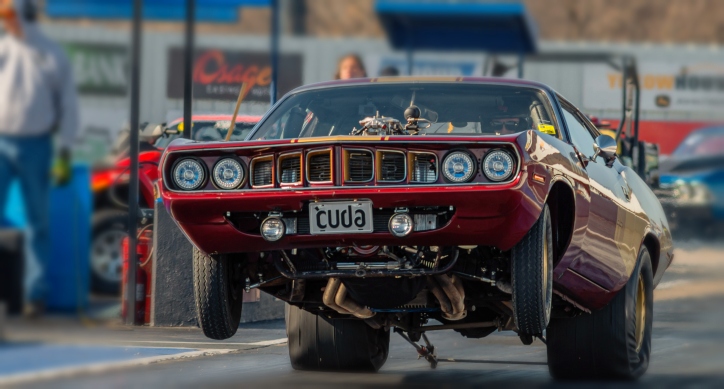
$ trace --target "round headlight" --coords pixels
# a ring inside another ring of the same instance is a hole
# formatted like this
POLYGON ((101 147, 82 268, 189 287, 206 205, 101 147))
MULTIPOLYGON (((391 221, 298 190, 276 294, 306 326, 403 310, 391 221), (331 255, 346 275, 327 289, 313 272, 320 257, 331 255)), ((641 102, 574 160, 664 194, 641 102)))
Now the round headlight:
POLYGON ((205 170, 201 163, 195 159, 187 158, 188 159, 183 159, 177 163, 173 170, 173 178, 175 183, 180 189, 187 190, 193 190, 197 189, 203 185, 205 178, 205 170))
POLYGON ((501 150, 493 150, 485 157, 482 163, 482 169, 486 177, 492 181, 498 182, 500 181, 504 181, 510 178, 514 170, 514 160, 508 152, 501 150))
POLYGON ((405 213, 400 213, 392 216, 389 222, 389 230, 394 236, 399 237, 403 237, 409 235, 412 231, 414 227, 414 222, 412 218, 409 214, 405 213))
POLYGON ((449 154, 443 159, 443 174, 450 182, 459 183, 466 182, 472 178, 475 172, 475 164, 470 154, 462 151, 457 151, 449 154))
POLYGON ((240 162, 232 158, 224 158, 216 163, 213 170, 213 179, 215 184, 222 189, 233 189, 239 186, 242 182, 244 178, 244 171, 240 162))
POLYGON ((261 227, 261 234, 264 239, 270 242, 274 242, 277 241, 283 237, 285 232, 285 224, 280 218, 276 217, 269 217, 262 222, 261 227))

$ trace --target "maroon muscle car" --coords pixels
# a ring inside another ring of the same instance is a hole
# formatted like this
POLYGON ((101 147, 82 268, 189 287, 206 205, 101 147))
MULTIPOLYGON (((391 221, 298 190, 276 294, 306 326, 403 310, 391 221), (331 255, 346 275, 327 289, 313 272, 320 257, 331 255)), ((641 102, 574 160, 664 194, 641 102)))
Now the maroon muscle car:
POLYGON ((438 361, 425 332, 450 328, 469 338, 481 338, 499 330, 515 331, 525 345, 538 338, 547 344, 550 373, 557 378, 637 378, 647 369, 651 349, 653 290, 673 258, 671 236, 660 203, 644 182, 616 159, 616 142, 600 133, 579 110, 546 85, 517 80, 474 78, 380 78, 330 82, 302 87, 289 93, 269 111, 244 142, 210 143, 176 140, 165 150, 160 168, 163 202, 195 248, 193 269, 199 325, 208 338, 223 339, 234 335, 240 320, 243 293, 254 287, 287 302, 287 329, 292 367, 303 370, 378 370, 387 358, 391 331, 401 334, 434 367, 438 361))

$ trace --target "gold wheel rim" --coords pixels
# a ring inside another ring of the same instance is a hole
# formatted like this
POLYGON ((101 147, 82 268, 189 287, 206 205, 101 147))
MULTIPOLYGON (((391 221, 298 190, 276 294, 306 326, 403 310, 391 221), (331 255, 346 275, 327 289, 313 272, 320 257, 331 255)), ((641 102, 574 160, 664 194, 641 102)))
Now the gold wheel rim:
POLYGON ((635 305, 636 309, 635 315, 636 319, 636 329, 635 327, 636 335, 635 339, 636 341, 636 352, 640 351, 643 345, 645 328, 646 316, 646 301, 645 286, 643 276, 639 275, 637 284, 636 303, 635 305))

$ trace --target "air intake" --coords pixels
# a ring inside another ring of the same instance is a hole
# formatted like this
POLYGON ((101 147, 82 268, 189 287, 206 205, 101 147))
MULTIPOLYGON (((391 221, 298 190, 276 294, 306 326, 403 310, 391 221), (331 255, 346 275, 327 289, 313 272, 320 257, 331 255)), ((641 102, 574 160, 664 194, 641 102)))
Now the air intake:
POLYGON ((412 173, 411 182, 420 183, 434 183, 437 179, 437 159, 434 154, 424 153, 414 153, 411 159, 412 163, 412 173))
POLYGON ((400 152, 389 152, 383 151, 379 153, 378 181, 387 182, 398 182, 403 181, 406 177, 406 156, 400 152))
POLYGON ((373 155, 370 151, 358 150, 348 151, 347 168, 347 182, 367 182, 373 180, 373 155))
POLYGON ((252 186, 258 187, 272 185, 273 169, 273 161, 270 159, 264 159, 266 160, 254 161, 252 170, 253 174, 251 180, 252 186))
POLYGON ((295 155, 289 155, 280 157, 281 159, 279 168, 280 174, 280 183, 285 184, 293 184, 301 182, 301 155, 297 154, 295 155))
POLYGON ((326 150, 319 152, 313 152, 308 155, 308 180, 311 182, 328 182, 332 181, 331 166, 331 151, 326 150))

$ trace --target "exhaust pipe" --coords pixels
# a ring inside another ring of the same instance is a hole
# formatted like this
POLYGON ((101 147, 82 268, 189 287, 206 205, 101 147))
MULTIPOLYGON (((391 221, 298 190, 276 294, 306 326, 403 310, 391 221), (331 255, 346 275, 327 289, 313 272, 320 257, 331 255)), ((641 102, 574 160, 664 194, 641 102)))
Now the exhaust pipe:
POLYGON ((431 291, 440 303, 444 318, 453 321, 460 320, 466 317, 467 314, 464 303, 465 292, 461 280, 454 275, 448 276, 443 274, 432 277, 428 277, 427 281, 431 291))
POLYGON ((337 278, 330 278, 323 294, 323 303, 330 308, 341 314, 349 315, 353 315, 358 318, 363 319, 367 319, 373 317, 375 313, 357 303, 349 298, 346 287, 341 283, 341 279, 337 278))

